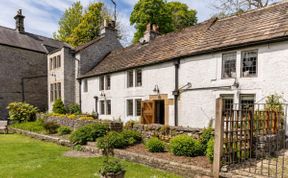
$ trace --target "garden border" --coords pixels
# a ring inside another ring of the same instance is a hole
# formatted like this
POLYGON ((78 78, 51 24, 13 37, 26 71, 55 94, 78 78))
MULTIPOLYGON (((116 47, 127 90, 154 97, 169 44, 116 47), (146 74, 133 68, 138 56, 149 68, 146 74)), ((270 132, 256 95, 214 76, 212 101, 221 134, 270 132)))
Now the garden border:
MULTIPOLYGON (((152 157, 123 150, 118 149, 114 149, 114 156, 118 158, 146 165, 151 167, 156 168, 174 173, 186 177, 212 177, 212 170, 207 169, 191 165, 188 165, 170 161, 152 157)), ((68 140, 62 139, 57 137, 40 134, 33 132, 28 131, 14 128, 9 128, 10 131, 13 131, 19 134, 25 135, 36 139, 44 141, 51 142, 64 146, 71 147, 73 147, 73 144, 68 140)), ((101 150, 97 148, 94 146, 88 145, 84 145, 86 146, 82 146, 82 151, 89 152, 96 154, 101 154, 101 150)))

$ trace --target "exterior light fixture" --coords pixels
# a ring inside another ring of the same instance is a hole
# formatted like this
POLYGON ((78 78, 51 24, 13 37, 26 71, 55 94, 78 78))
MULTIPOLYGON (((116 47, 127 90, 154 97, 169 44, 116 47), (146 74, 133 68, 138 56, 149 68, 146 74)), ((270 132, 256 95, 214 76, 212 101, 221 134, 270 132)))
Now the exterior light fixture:
POLYGON ((153 92, 159 94, 160 92, 158 85, 155 85, 154 90, 153 88, 153 92))
POLYGON ((236 88, 239 88, 239 83, 235 77, 235 80, 232 86, 236 88))
POLYGON ((102 97, 106 97, 106 94, 103 92, 101 92, 100 96, 102 97))

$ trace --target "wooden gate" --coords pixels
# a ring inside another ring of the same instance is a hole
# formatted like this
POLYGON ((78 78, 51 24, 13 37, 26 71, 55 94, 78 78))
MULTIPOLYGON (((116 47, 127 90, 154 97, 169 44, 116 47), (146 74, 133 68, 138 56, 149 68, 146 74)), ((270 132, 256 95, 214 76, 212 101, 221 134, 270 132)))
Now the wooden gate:
POLYGON ((153 101, 147 100, 149 101, 142 101, 141 106, 141 112, 142 110, 141 115, 142 116, 141 123, 144 124, 150 124, 155 123, 155 102, 153 101))

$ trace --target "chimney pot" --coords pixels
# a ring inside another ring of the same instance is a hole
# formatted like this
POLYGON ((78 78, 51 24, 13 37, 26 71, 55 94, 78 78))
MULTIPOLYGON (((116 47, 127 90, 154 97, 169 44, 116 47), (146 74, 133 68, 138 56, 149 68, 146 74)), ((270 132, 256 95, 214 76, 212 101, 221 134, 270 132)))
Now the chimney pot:
POLYGON ((151 23, 148 23, 146 26, 146 32, 145 30, 143 38, 140 39, 140 43, 148 43, 153 40, 160 34, 159 32, 159 28, 157 24, 152 24, 151 26, 151 23))
POLYGON ((25 32, 24 25, 24 20, 25 16, 22 15, 22 9, 20 9, 17 11, 17 15, 13 18, 16 20, 16 31, 20 33, 24 33, 25 32))

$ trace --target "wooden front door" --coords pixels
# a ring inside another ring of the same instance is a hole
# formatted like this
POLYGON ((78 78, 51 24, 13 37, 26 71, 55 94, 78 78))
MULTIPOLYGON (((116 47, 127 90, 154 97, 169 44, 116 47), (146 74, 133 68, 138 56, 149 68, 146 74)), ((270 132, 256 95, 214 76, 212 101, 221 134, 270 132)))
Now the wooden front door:
POLYGON ((142 118, 141 120, 142 124, 150 124, 155 123, 155 102, 153 101, 142 101, 141 105, 141 109, 142 113, 141 111, 142 118))

